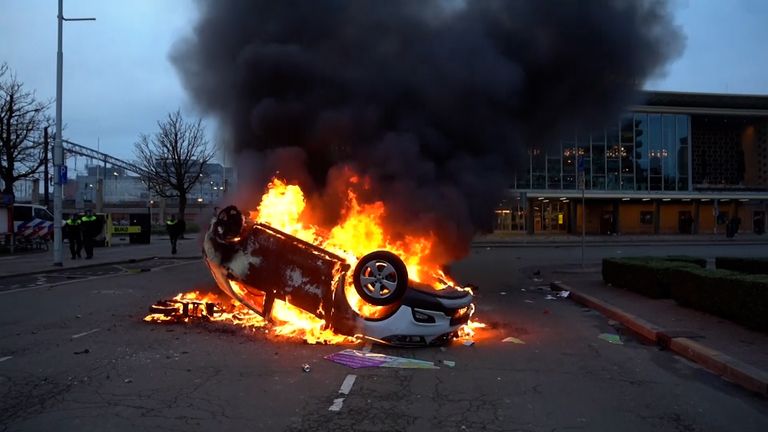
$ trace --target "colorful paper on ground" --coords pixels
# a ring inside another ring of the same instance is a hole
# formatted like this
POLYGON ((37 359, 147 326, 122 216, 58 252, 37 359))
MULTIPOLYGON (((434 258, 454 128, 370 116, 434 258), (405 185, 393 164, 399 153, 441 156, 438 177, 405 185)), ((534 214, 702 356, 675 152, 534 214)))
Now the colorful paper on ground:
POLYGON ((392 356, 349 349, 345 350, 325 356, 324 358, 331 361, 353 368, 376 367, 405 368, 424 369, 440 369, 433 362, 392 356))

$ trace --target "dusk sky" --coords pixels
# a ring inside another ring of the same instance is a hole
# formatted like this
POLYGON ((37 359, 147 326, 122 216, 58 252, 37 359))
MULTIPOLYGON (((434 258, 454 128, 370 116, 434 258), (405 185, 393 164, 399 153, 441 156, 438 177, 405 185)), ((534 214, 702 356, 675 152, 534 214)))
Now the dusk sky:
MULTIPOLYGON (((194 2, 185 0, 142 0, 126 1, 66 0, 65 17, 97 17, 96 22, 69 22, 64 25, 64 112, 65 137, 81 144, 101 150, 118 158, 133 159, 133 144, 140 133, 154 133, 157 120, 179 107, 188 115, 196 115, 195 107, 191 104, 168 57, 169 50, 179 38, 189 33, 197 18, 194 2)), ((646 88, 673 91, 768 94, 768 0, 675 0, 673 4, 675 17, 687 38, 684 54, 668 67, 667 74, 648 83, 646 88)), ((52 99, 55 95, 56 61, 56 24, 57 0, 0 0, 0 62, 7 62, 29 89, 35 89, 40 99, 52 99)), ((208 121, 208 131, 212 141, 216 141, 213 121, 208 121)))

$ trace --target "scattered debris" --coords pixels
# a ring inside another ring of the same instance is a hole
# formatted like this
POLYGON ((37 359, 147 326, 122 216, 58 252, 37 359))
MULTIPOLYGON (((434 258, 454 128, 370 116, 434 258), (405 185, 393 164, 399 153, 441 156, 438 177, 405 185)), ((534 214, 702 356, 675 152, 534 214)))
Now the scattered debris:
POLYGON ((468 346, 473 346, 475 342, 471 340, 465 340, 463 343, 463 345, 468 346))
POLYGON ((73 352, 73 354, 78 355, 82 354, 86 354, 90 353, 90 350, 88 349, 83 349, 85 350, 73 352))
POLYGON ((508 293, 504 291, 503 291, 498 294, 502 295, 506 295, 508 293))
POLYGON ((533 280, 535 282, 542 282, 543 280, 543 278, 534 277, 533 280))
POLYGON ((0 362, 2 362, 10 359, 14 357, 12 356, 6 356, 4 357, 0 357, 0 362))
POLYGON ((306 363, 302 365, 302 369, 305 373, 309 373, 311 370, 311 368, 309 364, 306 363))
POLYGON ((454 367, 456 363, 455 362, 455 361, 446 360, 442 360, 441 363, 444 364, 449 367, 454 367))
POLYGON ((507 343, 510 342, 517 344, 525 344, 525 342, 515 337, 510 336, 501 341, 507 343))
POLYGON ((77 316, 76 314, 76 318, 79 318, 77 319, 82 318, 82 316, 78 314, 77 316))
POLYGON ((611 319, 608 320, 608 325, 614 327, 620 324, 619 323, 619 322, 615 320, 611 319))
POLYGON ((623 343, 620 336, 616 334, 603 333, 598 336, 598 338, 599 338, 613 344, 623 345, 623 343))
POLYGON ((564 290, 566 291, 562 291, 559 293, 559 297, 564 298, 568 298, 570 295, 570 291, 564 290))
POLYGON ((547 300, 556 300, 557 298, 558 297, 554 297, 550 295, 548 295, 544 298, 547 300))
POLYGON ((525 301, 524 299, 524 302, 529 303, 535 303, 531 300, 526 299, 525 301))
POLYGON ((525 292, 527 290, 525 288, 521 288, 521 291, 525 292))
POLYGON ((134 381, 130 378, 128 378, 124 380, 124 383, 128 383, 129 384, 133 382, 134 381))
POLYGON ((345 349, 345 350, 325 356, 325 359, 353 368, 376 367, 406 368, 421 369, 440 369, 433 362, 385 355, 381 354, 359 351, 361 350, 345 349))

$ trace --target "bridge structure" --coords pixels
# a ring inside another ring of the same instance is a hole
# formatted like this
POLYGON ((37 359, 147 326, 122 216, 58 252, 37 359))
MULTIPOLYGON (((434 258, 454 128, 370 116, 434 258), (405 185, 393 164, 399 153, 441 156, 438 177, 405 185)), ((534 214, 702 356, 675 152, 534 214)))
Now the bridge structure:
POLYGON ((96 160, 103 162, 105 167, 109 164, 113 166, 121 168, 139 175, 141 178, 149 178, 150 174, 148 171, 133 163, 120 159, 114 157, 110 155, 90 148, 73 142, 69 140, 62 140, 62 142, 65 153, 73 154, 96 160))

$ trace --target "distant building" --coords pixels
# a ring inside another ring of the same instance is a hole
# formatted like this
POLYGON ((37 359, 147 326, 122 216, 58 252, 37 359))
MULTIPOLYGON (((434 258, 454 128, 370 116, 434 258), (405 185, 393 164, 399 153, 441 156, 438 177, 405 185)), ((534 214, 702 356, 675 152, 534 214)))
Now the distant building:
POLYGON ((655 234, 724 232, 727 220, 739 217, 742 231, 759 231, 765 228, 768 197, 768 96, 661 92, 644 92, 645 104, 631 107, 616 123, 595 131, 577 131, 562 139, 557 149, 530 147, 527 171, 517 173, 508 195, 496 210, 496 230, 537 233, 580 233, 585 212, 581 203, 583 186, 586 212, 586 232, 590 234, 655 234))

